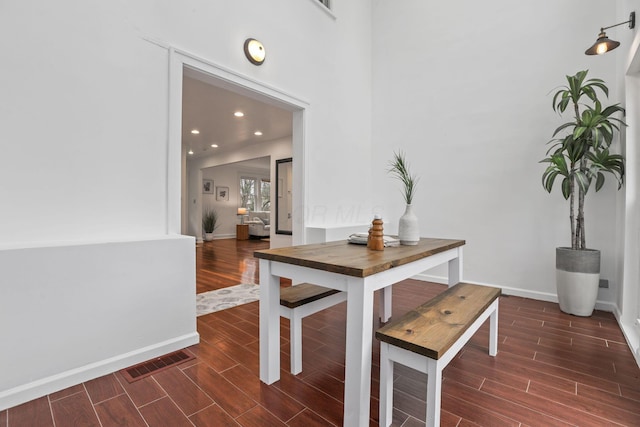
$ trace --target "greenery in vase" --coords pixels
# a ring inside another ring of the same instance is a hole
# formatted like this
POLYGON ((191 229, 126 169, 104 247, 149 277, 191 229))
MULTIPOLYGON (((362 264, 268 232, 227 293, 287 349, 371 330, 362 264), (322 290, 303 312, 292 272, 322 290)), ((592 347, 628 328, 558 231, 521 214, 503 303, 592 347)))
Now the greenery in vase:
POLYGON ((389 167, 388 172, 401 181, 403 185, 403 197, 407 205, 411 205, 415 193, 415 189, 417 185, 419 178, 409 172, 409 165, 406 160, 403 152, 399 151, 398 153, 394 152, 394 156, 393 160, 389 162, 389 167))
POLYGON ((202 223, 205 233, 212 233, 219 226, 218 221, 218 215, 217 211, 211 209, 207 209, 204 213, 202 219, 202 223))
POLYGON ((613 175, 618 183, 618 190, 623 186, 625 173, 624 158, 620 155, 610 153, 609 148, 613 140, 614 130, 619 131, 618 125, 626 125, 623 121, 612 116, 619 112, 624 114, 624 109, 617 104, 603 108, 598 98, 598 90, 608 97, 608 89, 603 80, 594 78, 586 80, 588 69, 566 77, 568 85, 564 86, 554 94, 552 108, 561 115, 568 107, 572 107, 573 116, 570 121, 563 124, 556 129, 550 142, 551 146, 547 153, 547 157, 540 162, 549 164, 542 176, 542 186, 551 193, 556 178, 562 176, 561 189, 563 197, 570 200, 571 249, 586 250, 585 239, 584 200, 593 181, 595 181, 595 191, 600 191, 605 181, 605 172, 613 175), (557 136, 565 132, 565 136, 557 136))

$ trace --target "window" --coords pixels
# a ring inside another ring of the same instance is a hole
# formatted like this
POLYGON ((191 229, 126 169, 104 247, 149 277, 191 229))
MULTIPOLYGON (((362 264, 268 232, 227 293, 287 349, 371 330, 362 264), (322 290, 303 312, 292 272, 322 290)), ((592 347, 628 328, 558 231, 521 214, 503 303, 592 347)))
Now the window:
POLYGON ((270 184, 271 186, 270 180, 262 179, 260 183, 260 189, 261 211, 270 211, 270 184))
POLYGON ((270 179, 260 179, 253 177, 248 177, 244 176, 240 178, 240 207, 244 207, 251 211, 270 211, 270 179))
POLYGON ((241 207, 245 207, 250 211, 255 211, 256 201, 256 178, 244 177, 240 177, 240 199, 241 207))

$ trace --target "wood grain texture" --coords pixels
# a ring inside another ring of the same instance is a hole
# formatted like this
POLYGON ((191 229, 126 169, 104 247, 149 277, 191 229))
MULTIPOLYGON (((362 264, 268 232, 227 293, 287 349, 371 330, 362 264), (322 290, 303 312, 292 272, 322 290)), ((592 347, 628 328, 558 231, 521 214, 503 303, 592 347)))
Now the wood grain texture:
POLYGON ((95 405, 95 409, 101 423, 102 427, 118 427, 122 426, 133 427, 146 427, 146 423, 128 396, 124 394, 95 405))
POLYGON ((303 283, 295 286, 288 287, 280 289, 280 304, 290 308, 294 308, 320 299, 339 292, 341 291, 307 283, 303 283))
MULTIPOLYGON (((61 399, 51 403, 51 408, 54 418, 56 427, 88 427, 99 426, 100 424, 91 401, 86 393, 78 393, 63 399, 61 399)), ((41 424, 30 424, 36 426, 41 424)))
POLYGON ((375 336, 380 340, 433 359, 439 359, 489 306, 501 294, 501 290, 497 288, 462 283, 458 283, 436 297, 414 309, 401 318, 386 325, 377 331, 375 336))
POLYGON ((255 251, 254 256, 261 259, 276 261, 357 277, 365 277, 439 253, 465 245, 465 240, 423 238, 414 246, 402 246, 386 248, 382 251, 369 250, 366 246, 351 244, 345 240, 332 242, 255 251))

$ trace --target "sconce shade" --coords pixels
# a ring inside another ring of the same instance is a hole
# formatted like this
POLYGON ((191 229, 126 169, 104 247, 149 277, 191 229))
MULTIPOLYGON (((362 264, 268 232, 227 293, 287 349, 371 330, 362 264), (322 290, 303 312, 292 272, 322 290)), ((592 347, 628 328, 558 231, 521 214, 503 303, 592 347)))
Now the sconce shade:
POLYGON ((264 47, 262 43, 258 40, 251 38, 245 39, 244 47, 244 51, 245 55, 249 61, 255 65, 261 65, 264 61, 266 56, 266 52, 264 47))
POLYGON ((600 55, 605 53, 618 47, 620 44, 619 42, 609 39, 604 31, 601 31, 595 43, 589 48, 585 52, 586 55, 600 55))
POLYGON ((620 43, 614 40, 608 38, 605 32, 606 29, 613 28, 621 25, 628 24, 629 29, 633 29, 635 26, 635 11, 630 13, 628 21, 623 22, 610 26, 601 28, 600 32, 596 41, 592 46, 585 51, 585 55, 600 55, 612 50, 618 47, 620 43))

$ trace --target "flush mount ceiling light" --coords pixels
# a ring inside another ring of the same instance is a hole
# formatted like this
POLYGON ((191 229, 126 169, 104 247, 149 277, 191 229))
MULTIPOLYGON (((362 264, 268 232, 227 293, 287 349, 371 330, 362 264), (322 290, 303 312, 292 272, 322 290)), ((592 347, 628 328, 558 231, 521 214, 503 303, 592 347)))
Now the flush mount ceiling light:
POLYGON ((255 65, 261 65, 264 61, 266 56, 266 52, 264 47, 262 43, 258 40, 251 38, 245 39, 244 47, 244 51, 245 55, 249 61, 255 65))
POLYGON ((191 130, 192 135, 193 134, 197 134, 196 135, 200 133, 199 130, 195 129, 191 130))
POLYGON ((234 116, 237 117, 243 117, 244 115, 244 113, 240 111, 236 111, 235 113, 234 111, 234 116))
POLYGON ((218 144, 211 144, 211 147, 214 148, 218 148, 219 147, 218 144))
POLYGON ((264 134, 260 131, 255 131, 254 134, 256 136, 261 136, 264 134))
POLYGON ((632 29, 635 27, 635 12, 631 12, 629 16, 629 20, 621 23, 606 27, 601 28, 600 33, 595 43, 588 49, 585 52, 586 55, 600 55, 605 53, 618 47, 620 43, 614 40, 609 39, 606 34, 604 30, 615 27, 625 24, 629 24, 629 28, 632 29))

